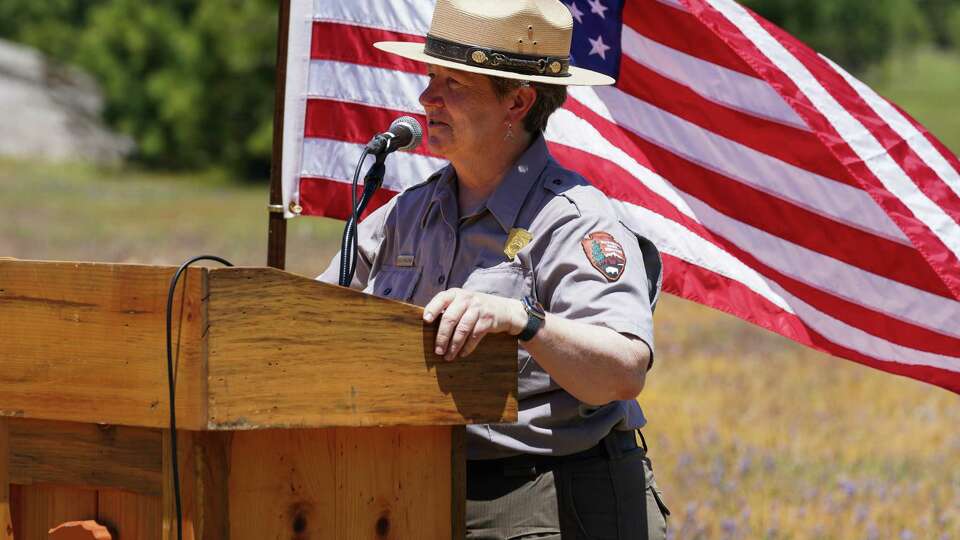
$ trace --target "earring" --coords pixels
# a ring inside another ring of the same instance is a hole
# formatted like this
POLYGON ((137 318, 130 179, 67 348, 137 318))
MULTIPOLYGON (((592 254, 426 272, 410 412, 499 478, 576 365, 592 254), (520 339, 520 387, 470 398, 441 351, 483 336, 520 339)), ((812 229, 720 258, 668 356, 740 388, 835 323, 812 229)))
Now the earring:
POLYGON ((508 123, 508 127, 507 132, 504 138, 504 140, 514 139, 514 134, 512 128, 512 123, 508 123))

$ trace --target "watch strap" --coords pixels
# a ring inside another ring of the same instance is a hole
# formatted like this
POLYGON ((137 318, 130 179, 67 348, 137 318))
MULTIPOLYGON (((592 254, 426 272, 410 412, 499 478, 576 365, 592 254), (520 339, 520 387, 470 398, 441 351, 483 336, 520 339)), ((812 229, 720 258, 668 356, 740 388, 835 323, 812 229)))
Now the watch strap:
POLYGON ((528 317, 526 324, 523 330, 518 336, 518 340, 523 341, 529 341, 535 336, 544 323, 545 313, 541 305, 531 297, 527 296, 521 300, 528 317))

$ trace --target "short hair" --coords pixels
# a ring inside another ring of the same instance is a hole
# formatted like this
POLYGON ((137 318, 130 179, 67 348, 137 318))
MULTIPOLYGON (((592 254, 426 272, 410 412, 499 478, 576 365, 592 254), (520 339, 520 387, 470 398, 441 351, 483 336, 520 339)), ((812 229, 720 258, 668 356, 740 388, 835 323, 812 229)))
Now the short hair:
POLYGON ((492 76, 488 76, 491 80, 496 96, 501 99, 514 90, 526 84, 532 86, 537 92, 536 100, 524 119, 524 127, 530 134, 537 134, 545 129, 549 118, 565 101, 567 97, 567 87, 563 85, 557 85, 523 81, 492 76))

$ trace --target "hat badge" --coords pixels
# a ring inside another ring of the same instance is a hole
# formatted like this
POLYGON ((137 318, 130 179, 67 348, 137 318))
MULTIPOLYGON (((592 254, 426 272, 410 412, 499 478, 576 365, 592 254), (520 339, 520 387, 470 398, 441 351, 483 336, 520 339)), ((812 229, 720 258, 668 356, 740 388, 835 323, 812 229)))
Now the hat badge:
POLYGON ((477 50, 472 53, 471 58, 475 63, 480 64, 485 64, 488 59, 487 55, 481 50, 477 50))

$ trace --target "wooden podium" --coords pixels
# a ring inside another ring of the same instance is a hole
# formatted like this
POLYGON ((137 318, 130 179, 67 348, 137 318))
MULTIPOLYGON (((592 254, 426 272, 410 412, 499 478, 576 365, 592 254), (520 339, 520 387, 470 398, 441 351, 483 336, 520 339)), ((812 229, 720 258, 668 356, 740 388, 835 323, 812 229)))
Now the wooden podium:
MULTIPOLYGON (((360 293, 269 268, 208 269, 191 267, 178 286, 173 330, 179 458, 185 539, 445 539, 462 537, 465 473, 463 424, 516 421, 516 340, 505 336, 489 336, 471 357, 447 364, 432 353, 435 329, 421 322, 421 308, 360 293)), ((65 522, 94 519, 111 530, 114 540, 176 539, 176 528, 172 489, 164 324, 168 284, 175 267, 0 260, 0 539, 46 540, 48 530, 65 522)))

